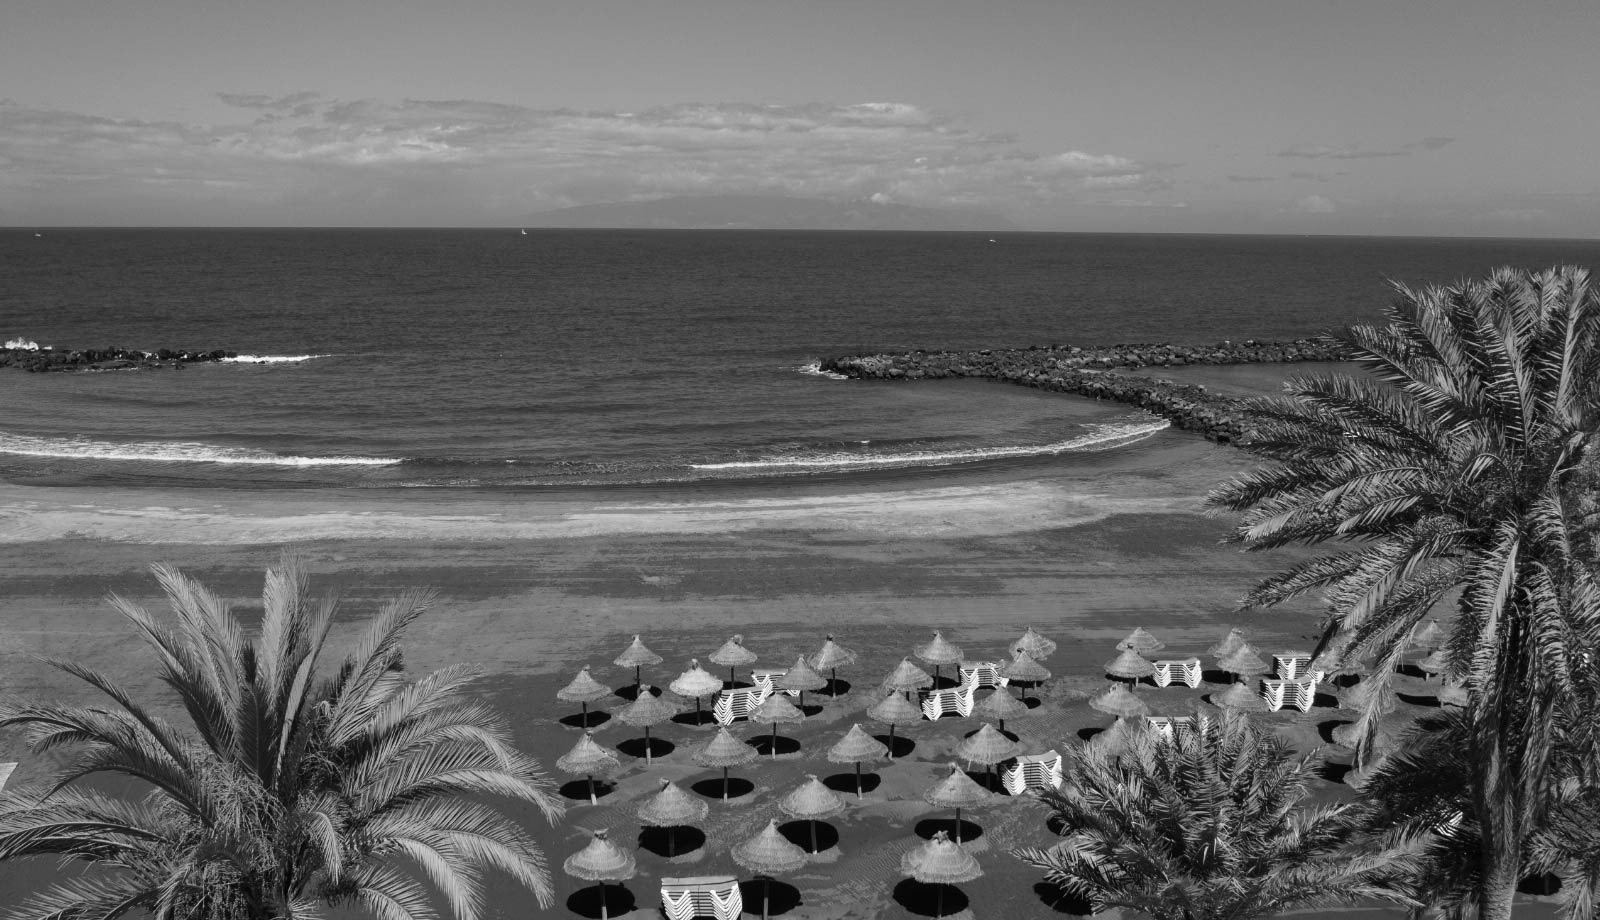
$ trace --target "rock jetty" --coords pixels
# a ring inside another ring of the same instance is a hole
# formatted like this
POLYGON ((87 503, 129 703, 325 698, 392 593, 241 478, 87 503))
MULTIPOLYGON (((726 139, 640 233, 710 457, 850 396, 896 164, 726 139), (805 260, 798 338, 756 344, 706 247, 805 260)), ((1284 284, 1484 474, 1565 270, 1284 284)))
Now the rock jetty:
POLYGON ((1348 360, 1338 342, 1318 337, 1285 342, 1226 342, 1214 345, 1133 344, 1092 347, 1055 345, 973 351, 918 351, 896 354, 876 354, 838 357, 821 362, 821 370, 860 379, 907 380, 959 377, 979 378, 1121 402, 1169 419, 1175 427, 1196 432, 1221 444, 1248 438, 1249 432, 1237 400, 1209 393, 1203 386, 1179 383, 1169 379, 1126 373, 1129 369, 1211 364, 1326 362, 1348 360))
POLYGON ((180 368, 187 364, 216 362, 237 356, 236 352, 219 350, 205 351, 181 351, 163 349, 153 352, 115 347, 74 350, 46 347, 0 348, 0 368, 11 367, 31 372, 97 371, 137 369, 180 368))

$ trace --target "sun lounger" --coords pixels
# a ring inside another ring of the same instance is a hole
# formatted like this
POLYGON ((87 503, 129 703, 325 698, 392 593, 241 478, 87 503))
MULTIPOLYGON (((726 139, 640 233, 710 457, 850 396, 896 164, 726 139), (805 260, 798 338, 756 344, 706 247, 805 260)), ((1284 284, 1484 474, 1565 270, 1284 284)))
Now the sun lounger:
POLYGON ((1271 711, 1279 711, 1286 706, 1291 706, 1302 712, 1307 712, 1313 706, 1318 682, 1313 676, 1298 680, 1266 679, 1262 682, 1262 695, 1271 711))
POLYGON ((1193 733, 1196 724, 1194 717, 1169 717, 1151 716, 1146 719, 1150 729, 1162 740, 1171 743, 1179 733, 1193 733))
POLYGON ((1178 660, 1158 660, 1154 662, 1155 673, 1152 678, 1158 687, 1166 687, 1178 680, 1190 688, 1198 687, 1202 676, 1201 662, 1198 657, 1178 660))
POLYGON ((922 702, 922 707, 925 717, 931 721, 936 721, 945 713, 955 712, 964 717, 969 717, 973 710, 976 685, 964 685, 957 688, 929 692, 922 702))
POLYGON ((719 724, 727 725, 739 719, 747 718, 773 691, 769 682, 765 687, 759 684, 754 687, 720 691, 713 709, 713 714, 719 724))
POLYGON ((1001 771, 1003 785, 1011 796, 1021 795, 1029 788, 1059 788, 1063 782, 1062 759, 1058 752, 1052 750, 1040 754, 1019 756, 1001 771))
MULTIPOLYGON (((751 673, 753 686, 763 688, 769 693, 774 690, 773 680, 788 673, 788 669, 780 668, 776 669, 752 669, 751 673)), ((798 696, 800 691, 794 690, 786 690, 785 692, 792 696, 798 696)))
POLYGON ((1306 677, 1312 659, 1310 655, 1287 654, 1274 656, 1275 670, 1278 678, 1284 680, 1294 680, 1306 677))
POLYGON ((998 673, 1002 663, 991 661, 978 661, 976 662, 963 662, 959 667, 960 682, 962 686, 974 685, 980 687, 1004 687, 1008 685, 1008 679, 998 673))
POLYGON ((743 910, 742 898, 737 878, 730 876, 708 876, 680 878, 663 877, 661 881, 662 910, 669 920, 690 920, 694 917, 711 917, 717 920, 738 920, 743 910))

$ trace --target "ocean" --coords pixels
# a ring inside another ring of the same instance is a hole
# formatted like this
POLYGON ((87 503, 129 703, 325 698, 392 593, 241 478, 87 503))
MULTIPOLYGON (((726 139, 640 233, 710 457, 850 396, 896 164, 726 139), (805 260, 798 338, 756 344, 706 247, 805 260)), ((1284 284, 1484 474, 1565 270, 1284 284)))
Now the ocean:
POLYGON ((1600 264, 1600 243, 1571 241, 1044 234, 519 230, 281 230, 59 229, 0 232, 0 339, 23 338, 62 348, 229 349, 249 358, 173 371, 32 374, 0 369, 0 481, 26 485, 263 489, 602 489, 896 476, 1021 464, 1073 464, 1139 443, 1165 427, 1163 420, 1121 407, 970 380, 898 384, 835 380, 816 372, 819 358, 859 351, 1300 337, 1376 317, 1390 296, 1386 279, 1441 283, 1501 265, 1600 264))

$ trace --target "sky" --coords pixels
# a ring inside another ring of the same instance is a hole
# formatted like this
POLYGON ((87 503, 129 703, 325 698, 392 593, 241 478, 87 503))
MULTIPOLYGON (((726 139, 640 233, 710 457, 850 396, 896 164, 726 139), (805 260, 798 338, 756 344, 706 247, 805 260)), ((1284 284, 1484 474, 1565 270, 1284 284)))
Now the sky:
POLYGON ((0 14, 0 225, 515 226, 534 212, 583 205, 732 192, 992 211, 1029 230, 1600 237, 1600 52, 1600 4, 1590 0, 782 0, 453 0, 10 0, 0 14))

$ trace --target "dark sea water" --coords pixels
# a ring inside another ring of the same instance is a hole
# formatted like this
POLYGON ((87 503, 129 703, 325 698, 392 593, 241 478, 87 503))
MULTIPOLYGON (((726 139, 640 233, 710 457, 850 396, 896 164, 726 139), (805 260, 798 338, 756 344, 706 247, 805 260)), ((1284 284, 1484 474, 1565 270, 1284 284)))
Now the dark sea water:
POLYGON ((1600 264, 1600 243, 1551 241, 1036 234, 594 231, 66 230, 0 233, 0 339, 22 337, 58 347, 223 348, 268 360, 165 371, 36 375, 0 370, 0 478, 17 483, 133 486, 555 488, 804 476, 848 476, 966 464, 1057 461, 1138 442, 1164 423, 1126 408, 977 382, 875 384, 829 379, 807 369, 823 356, 867 350, 1299 337, 1375 316, 1390 297, 1384 279, 1444 282, 1502 265, 1600 264))

